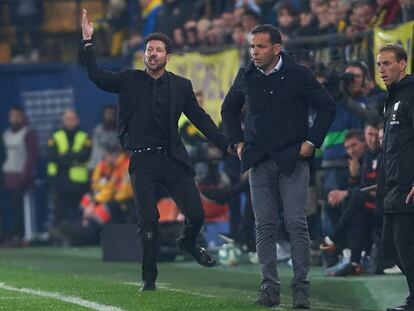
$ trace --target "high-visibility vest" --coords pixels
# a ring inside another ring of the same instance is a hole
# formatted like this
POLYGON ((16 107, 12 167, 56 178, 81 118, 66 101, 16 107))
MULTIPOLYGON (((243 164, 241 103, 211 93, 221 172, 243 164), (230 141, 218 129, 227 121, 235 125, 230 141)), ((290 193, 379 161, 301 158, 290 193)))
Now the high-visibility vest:
MULTIPOLYGON (((69 168, 68 174, 70 182, 79 183, 88 183, 88 170, 86 162, 81 164, 75 165, 69 168)), ((65 155, 69 150, 69 144, 67 136, 65 130, 57 130, 52 136, 56 144, 59 155, 65 155)), ((71 151, 75 153, 80 152, 83 148, 86 141, 88 137, 86 133, 82 131, 78 131, 75 135, 71 151)), ((47 168, 47 175, 51 177, 58 175, 58 167, 57 163, 53 162, 49 162, 47 168)))

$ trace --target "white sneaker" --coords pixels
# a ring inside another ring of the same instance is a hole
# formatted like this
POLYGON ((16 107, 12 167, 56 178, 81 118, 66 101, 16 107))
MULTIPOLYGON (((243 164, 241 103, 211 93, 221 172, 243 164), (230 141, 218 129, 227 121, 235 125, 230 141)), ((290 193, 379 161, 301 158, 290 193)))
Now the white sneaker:
POLYGON ((248 252, 248 254, 249 262, 253 264, 258 264, 259 262, 257 252, 248 252))
POLYGON ((384 274, 391 275, 403 274, 402 273, 402 272, 398 266, 396 265, 394 265, 394 266, 383 270, 384 274))

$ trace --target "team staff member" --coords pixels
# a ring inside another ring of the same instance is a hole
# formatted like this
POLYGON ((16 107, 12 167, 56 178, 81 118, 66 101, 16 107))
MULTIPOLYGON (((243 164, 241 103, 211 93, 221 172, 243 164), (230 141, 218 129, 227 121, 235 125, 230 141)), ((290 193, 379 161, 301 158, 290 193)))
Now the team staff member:
POLYGON ((145 70, 123 70, 120 74, 98 69, 94 55, 92 43, 93 25, 88 22, 86 10, 83 10, 82 24, 83 38, 83 55, 89 77, 100 89, 119 94, 119 106, 118 125, 121 144, 133 153, 130 165, 130 175, 139 218, 139 236, 143 252, 142 269, 143 290, 155 290, 155 281, 157 277, 156 259, 158 232, 157 233, 159 215, 156 204, 155 190, 162 185, 167 188, 170 194, 186 217, 181 235, 177 241, 178 247, 193 256, 199 264, 210 267, 215 265, 215 259, 203 248, 196 245, 196 239, 205 218, 199 194, 193 179, 194 174, 189 157, 178 133, 178 120, 182 113, 210 140, 222 150, 230 149, 225 137, 215 125, 211 118, 198 104, 190 81, 165 70, 166 65, 170 58, 171 48, 171 40, 163 33, 154 33, 145 38, 145 51, 144 56, 145 70))
POLYGON ((292 57, 281 51, 281 36, 279 30, 271 25, 259 25, 251 32, 251 48, 252 62, 245 68, 240 69, 235 81, 224 101, 221 112, 224 126, 232 142, 237 143, 237 151, 241 160, 242 172, 250 169, 250 182, 252 203, 256 221, 256 245, 261 268, 262 282, 256 303, 265 306, 272 306, 280 304, 280 283, 276 268, 276 256, 277 226, 280 221, 278 210, 283 209, 285 226, 290 236, 294 276, 292 282, 294 308, 309 308, 309 283, 307 276, 310 266, 310 243, 305 211, 309 176, 309 167, 307 159, 312 156, 315 147, 320 147, 335 114, 335 104, 330 96, 307 67, 297 64, 292 57), (317 113, 313 126, 308 130, 308 118, 310 105, 317 113), (243 133, 241 126, 240 115, 244 104, 246 104, 246 114, 243 133))
POLYGON ((383 113, 385 121, 384 128, 383 159, 382 167, 384 171, 385 183, 384 189, 385 195, 383 207, 384 211, 384 218, 382 243, 386 255, 391 255, 405 275, 408 284, 409 294, 405 303, 401 306, 387 309, 387 311, 414 311, 414 237, 413 233, 414 223, 414 78, 406 74, 407 60, 407 53, 401 46, 394 44, 388 44, 380 48, 377 58, 377 64, 381 77, 387 88, 388 95, 385 101, 383 113))
POLYGON ((52 198, 54 202, 54 225, 57 226, 63 221, 71 223, 75 223, 81 219, 82 214, 79 208, 79 203, 83 194, 87 192, 89 187, 89 173, 87 165, 91 152, 91 141, 87 133, 78 128, 80 123, 77 113, 73 110, 68 109, 64 113, 62 119, 62 128, 54 132, 48 140, 48 154, 49 162, 47 168, 47 172, 52 190, 52 198))

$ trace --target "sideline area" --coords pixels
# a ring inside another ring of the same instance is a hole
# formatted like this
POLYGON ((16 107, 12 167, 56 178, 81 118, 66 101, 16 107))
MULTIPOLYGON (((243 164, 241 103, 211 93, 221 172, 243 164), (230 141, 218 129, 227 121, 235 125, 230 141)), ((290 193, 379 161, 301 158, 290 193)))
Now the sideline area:
MULTIPOLYGON (((150 293, 138 293, 139 278, 139 263, 115 263, 101 262, 101 248, 67 248, 31 247, 18 249, 0 248, 0 309, 9 310, 49 310, 53 309, 66 310, 84 309, 95 310, 250 310, 265 310, 250 304, 258 291, 259 277, 258 266, 246 263, 230 267, 221 266, 211 269, 202 268, 192 262, 160 263, 158 291, 150 293)), ((310 274, 312 311, 379 311, 388 306, 396 305, 402 301, 407 290, 402 276, 365 276, 342 278, 324 277, 320 267, 313 267, 310 274)), ((282 281, 282 305, 277 310, 292 310, 289 285, 291 268, 281 265, 280 274, 282 281)))

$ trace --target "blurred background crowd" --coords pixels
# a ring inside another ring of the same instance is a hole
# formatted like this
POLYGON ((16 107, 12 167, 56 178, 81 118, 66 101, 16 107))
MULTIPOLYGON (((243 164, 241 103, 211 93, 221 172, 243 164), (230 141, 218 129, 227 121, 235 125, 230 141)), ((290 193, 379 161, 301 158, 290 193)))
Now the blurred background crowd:
MULTIPOLYGON (((73 71, 77 68, 80 36, 80 9, 86 8, 94 23, 94 48, 100 62, 112 70, 134 65, 142 54, 144 36, 155 31, 165 32, 173 39, 174 53, 182 55, 192 52, 210 54, 229 49, 237 49, 240 67, 249 61, 249 33, 257 24, 268 23, 278 26, 282 34, 285 49, 312 68, 319 81, 328 89, 337 104, 337 114, 322 149, 318 150, 313 163, 307 214, 313 245, 313 263, 326 265, 326 275, 355 275, 363 273, 399 273, 394 263, 380 253, 381 209, 377 202, 375 189, 364 191, 359 190, 376 184, 382 129, 379 113, 385 93, 376 83, 374 73, 373 28, 389 29, 412 21, 414 16, 414 0, 88 0, 0 0, 0 73, 3 97, 0 101, 2 106, 0 151, 1 171, 0 242, 5 246, 21 246, 38 243, 81 245, 99 244, 102 227, 109 223, 137 223, 128 174, 129 156, 121 150, 117 142, 116 119, 116 100, 90 90, 92 86, 74 74, 55 77, 41 92, 32 86, 42 80, 47 72, 73 71), (27 78, 36 73, 36 82, 27 78), (50 113, 56 116, 53 120, 47 119, 50 113), (41 104, 44 110, 35 110, 41 104), (56 90, 56 85, 66 88, 56 90)), ((212 249, 224 242, 216 236, 218 231, 251 255, 253 263, 255 250, 254 218, 250 201, 247 175, 241 176, 238 158, 226 156, 209 144, 192 124, 184 118, 180 122, 180 132, 195 165, 196 177, 208 221, 202 239, 212 249)), ((159 210, 165 233, 162 237, 163 246, 174 246, 176 233, 183 219, 174 203, 163 189, 159 189, 159 210)), ((289 262, 288 236, 281 227, 278 244, 279 260, 289 262)), ((201 85, 194 89, 201 106, 211 95, 201 85)), ((310 113, 309 122, 311 127, 314 116, 310 113)))
POLYGON ((125 57, 142 47, 142 38, 150 32, 160 31, 172 37, 175 49, 190 49, 204 47, 214 47, 232 44, 243 46, 248 39, 249 31, 259 23, 270 23, 279 27, 285 41, 300 37, 343 33, 350 37, 359 32, 369 30, 376 26, 388 26, 412 20, 414 13, 414 5, 412 0, 233 0, 71 0, 0 0, 0 40, 1 54, 0 59, 4 62, 29 62, 74 61, 76 57, 76 46, 73 42, 79 38, 80 26, 79 8, 86 8, 94 21, 100 57, 125 57))

